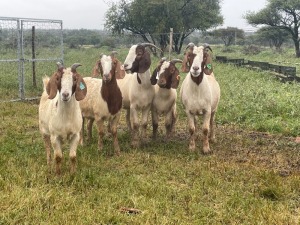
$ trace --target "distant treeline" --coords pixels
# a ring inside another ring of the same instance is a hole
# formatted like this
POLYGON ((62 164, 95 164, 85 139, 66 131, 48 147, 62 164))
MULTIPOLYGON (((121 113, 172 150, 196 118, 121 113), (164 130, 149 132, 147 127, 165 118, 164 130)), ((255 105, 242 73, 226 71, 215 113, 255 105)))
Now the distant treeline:
MULTIPOLYGON (((114 35, 107 31, 103 30, 75 29, 64 29, 62 33, 64 46, 71 48, 78 48, 86 45, 91 46, 97 47, 108 46, 112 48, 116 48, 125 46, 127 47, 135 43, 144 42, 142 38, 138 35, 126 34, 114 35)), ((40 47, 56 47, 61 44, 61 30, 55 29, 36 29, 35 34, 35 44, 40 47)), ((18 35, 17 30, 9 29, 0 29, 0 49, 16 48, 18 44, 17 39, 18 35)), ((190 42, 196 43, 224 44, 220 38, 209 35, 204 32, 195 32, 185 39, 186 44, 190 42)), ((242 45, 254 44, 261 45, 265 44, 254 40, 251 33, 247 33, 244 40, 235 44, 242 45)), ((24 31, 23 41, 24 47, 30 47, 32 44, 32 30, 28 29, 24 31)), ((153 34, 158 36, 161 34, 153 34)))

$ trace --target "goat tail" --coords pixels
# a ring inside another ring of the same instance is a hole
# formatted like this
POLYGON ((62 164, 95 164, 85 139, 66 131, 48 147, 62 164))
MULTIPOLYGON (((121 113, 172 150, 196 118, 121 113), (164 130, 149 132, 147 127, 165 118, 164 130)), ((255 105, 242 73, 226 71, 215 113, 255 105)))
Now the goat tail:
POLYGON ((43 77, 43 90, 46 91, 46 88, 48 83, 50 79, 48 76, 44 76, 46 77, 43 77))

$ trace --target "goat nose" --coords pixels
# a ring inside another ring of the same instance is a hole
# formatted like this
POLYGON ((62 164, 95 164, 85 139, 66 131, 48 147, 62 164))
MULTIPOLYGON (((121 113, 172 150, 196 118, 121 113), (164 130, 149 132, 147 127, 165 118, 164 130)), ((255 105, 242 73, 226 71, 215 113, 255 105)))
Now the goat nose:
POLYGON ((197 71, 198 69, 199 71, 199 66, 193 66, 193 68, 192 66, 193 70, 197 71))
POLYGON ((64 93, 61 95, 65 98, 69 97, 69 93, 64 92, 64 93))
POLYGON ((127 68, 128 66, 128 64, 124 64, 124 68, 127 68))

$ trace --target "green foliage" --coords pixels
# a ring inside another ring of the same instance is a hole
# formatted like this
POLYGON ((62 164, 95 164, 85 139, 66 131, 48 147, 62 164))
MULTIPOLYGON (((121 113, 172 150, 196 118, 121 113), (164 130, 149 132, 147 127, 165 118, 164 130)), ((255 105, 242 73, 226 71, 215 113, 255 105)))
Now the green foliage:
POLYGON ((259 46, 253 45, 247 45, 249 46, 244 46, 243 49, 243 53, 246 55, 255 55, 260 53, 261 52, 261 48, 259 46))
POLYGON ((277 27, 262 27, 257 31, 255 35, 257 40, 263 42, 267 42, 271 48, 274 47, 278 50, 280 49, 283 43, 288 41, 289 34, 288 31, 281 29, 280 29, 277 27))
POLYGON ((238 39, 242 39, 242 41, 245 37, 245 32, 241 29, 240 29, 233 27, 229 27, 225 28, 220 28, 215 30, 209 33, 215 37, 220 38, 222 39, 226 47, 233 44, 239 41, 238 40, 238 39))
POLYGON ((257 12, 248 12, 245 16, 248 23, 254 25, 265 25, 285 30, 289 33, 294 42, 296 57, 300 57, 300 41, 298 37, 299 35, 300 8, 300 4, 299 1, 291 0, 281 1, 283 0, 268 0, 268 5, 263 9, 257 12))
POLYGON ((209 0, 201 1, 197 0, 185 1, 174 1, 168 0, 163 2, 156 0, 149 1, 147 0, 143 0, 127 1, 123 0, 116 4, 112 4, 106 15, 106 20, 105 27, 115 33, 119 33, 130 32, 139 35, 147 42, 151 42, 160 46, 160 48, 164 50, 168 45, 170 28, 173 28, 174 32, 173 40, 174 46, 174 50, 178 53, 180 52, 183 42, 194 30, 204 30, 221 24, 223 19, 220 15, 220 5, 219 0, 209 0))

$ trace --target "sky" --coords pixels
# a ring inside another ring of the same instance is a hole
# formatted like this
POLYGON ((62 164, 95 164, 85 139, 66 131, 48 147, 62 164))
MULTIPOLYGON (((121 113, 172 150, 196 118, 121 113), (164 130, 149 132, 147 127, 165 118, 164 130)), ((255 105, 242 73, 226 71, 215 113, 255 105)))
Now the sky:
MULTIPOLYGON (((106 10, 107 11, 112 0, 1 0, 0 9, 0 17, 8 17, 29 18, 42 19, 63 20, 63 27, 69 29, 103 29, 106 10)), ((247 11, 254 11, 256 12, 265 7, 267 0, 222 0, 221 7, 221 11, 224 18, 224 23, 222 27, 235 27, 247 30, 251 30, 254 28, 247 24, 243 17, 247 11)), ((114 0, 115 3, 118 0, 114 0)))

